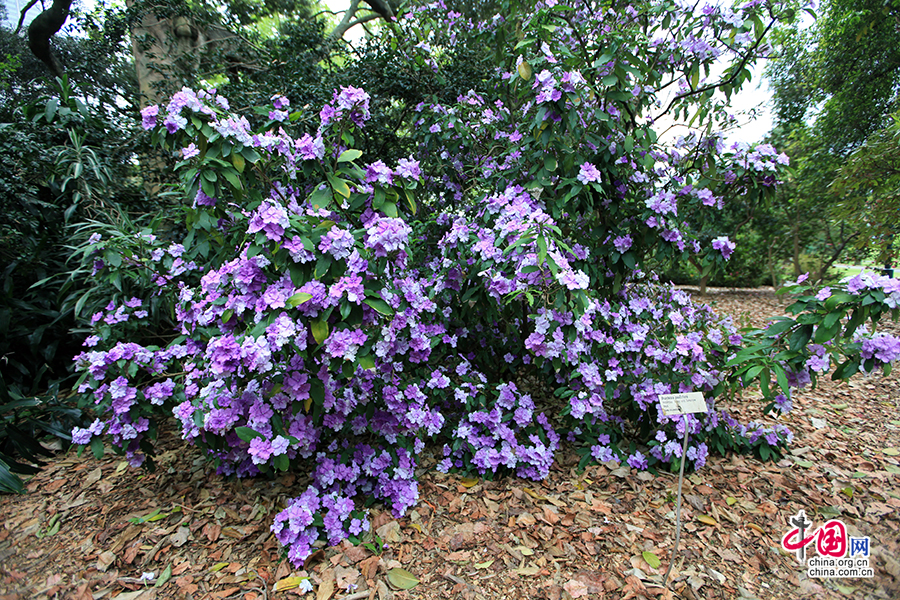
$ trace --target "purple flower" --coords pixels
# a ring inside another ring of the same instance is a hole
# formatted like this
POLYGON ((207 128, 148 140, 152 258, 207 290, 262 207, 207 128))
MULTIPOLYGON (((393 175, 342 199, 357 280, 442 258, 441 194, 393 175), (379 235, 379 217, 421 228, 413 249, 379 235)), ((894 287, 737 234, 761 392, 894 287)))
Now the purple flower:
POLYGON ((334 225, 321 239, 318 247, 320 251, 329 253, 337 259, 343 259, 348 257, 355 243, 355 239, 350 232, 334 225))
POLYGON ((824 373, 828 371, 830 365, 829 360, 827 356, 811 356, 806 362, 806 366, 808 369, 822 373, 824 373))
POLYGON ((588 275, 581 271, 565 270, 567 271, 560 271, 558 278, 559 282, 567 288, 571 290, 584 289, 588 288, 590 281, 588 275))
POLYGON ((157 123, 157 118, 159 111, 159 105, 150 105, 141 110, 142 121, 142 125, 145 130, 153 129, 157 123))
POLYGON ((279 456, 286 453, 290 443, 288 439, 280 435, 271 441, 271 448, 273 456, 279 456))
POLYGON ((782 414, 786 414, 792 410, 792 403, 790 398, 782 394, 780 394, 775 397, 774 402, 776 407, 782 414))
POLYGON ((382 185, 391 185, 393 181, 393 171, 382 161, 380 160, 367 166, 366 175, 366 183, 378 183, 382 185))
POLYGON ((399 176, 407 179, 416 180, 420 179, 421 175, 421 169, 418 161, 410 159, 401 158, 398 162, 398 165, 395 172, 399 176))
POLYGON ((267 440, 261 437, 256 437, 251 440, 248 452, 252 458, 253 464, 265 464, 273 454, 272 444, 267 440))
POLYGON ((210 370, 217 375, 221 375, 226 373, 235 371, 240 364, 241 349, 232 335, 225 335, 220 337, 212 339, 207 346, 206 355, 210 362, 210 370))
POLYGON ((193 142, 189 144, 189 145, 181 150, 184 159, 189 159, 199 155, 200 151, 193 142))
POLYGON ((199 189, 195 197, 194 202, 195 206, 215 206, 216 202, 216 198, 210 197, 204 193, 202 189, 199 189))
POLYGON ((582 184, 586 185, 591 182, 600 182, 602 176, 600 171, 592 164, 588 162, 586 162, 581 165, 577 178, 582 184))
POLYGON ((727 236, 720 236, 712 241, 712 248, 720 251, 724 259, 728 260, 737 246, 732 242, 731 242, 727 236))
POLYGON ((707 189, 701 189, 696 191, 696 195, 701 201, 703 205, 708 206, 713 206, 717 204, 717 200, 711 191, 707 189))
POLYGON ((351 361, 355 360, 356 354, 360 347, 369 338, 366 334, 359 330, 340 330, 332 332, 325 342, 325 349, 328 354, 333 357, 351 361))
POLYGON ((878 333, 871 337, 863 340, 861 351, 861 355, 864 359, 868 360, 873 358, 885 364, 895 362, 900 356, 900 338, 891 335, 887 333, 878 333))
POLYGON ((641 452, 637 451, 627 458, 627 464, 633 468, 640 470, 646 470, 648 467, 648 459, 641 452))
POLYGON ((619 253, 625 253, 632 245, 633 241, 630 235, 627 235, 614 238, 613 244, 616 249, 619 253))
POLYGON ((358 126, 363 126, 366 120, 370 118, 369 106, 370 96, 363 90, 349 86, 347 87, 342 87, 340 93, 336 92, 334 98, 337 114, 348 113, 351 121, 358 126))
POLYGON ((269 199, 264 201, 254 213, 251 219, 248 229, 248 233, 255 233, 261 230, 269 240, 280 241, 286 229, 290 227, 289 216, 286 209, 274 201, 269 199))
POLYGON ((377 257, 385 257, 390 253, 400 250, 406 245, 412 230, 403 219, 377 216, 368 223, 365 247, 372 249, 377 257))
POLYGON ((290 103, 289 99, 282 95, 275 94, 271 99, 273 103, 274 108, 278 110, 283 110, 289 107, 290 103))
POLYGON ((325 151, 323 138, 319 135, 313 137, 307 133, 299 139, 294 142, 295 149, 304 160, 321 160, 324 156, 325 151))
POLYGON ((164 124, 168 133, 173 134, 180 130, 185 128, 187 124, 187 119, 179 115, 170 114, 165 118, 164 124))

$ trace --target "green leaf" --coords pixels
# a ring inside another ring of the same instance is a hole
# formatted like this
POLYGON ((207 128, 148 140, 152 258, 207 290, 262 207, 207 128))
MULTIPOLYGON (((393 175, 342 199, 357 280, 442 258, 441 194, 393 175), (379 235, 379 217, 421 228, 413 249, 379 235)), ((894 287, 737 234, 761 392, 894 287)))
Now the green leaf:
POLYGON ((413 194, 410 190, 404 188, 404 194, 410 209, 410 211, 414 216, 417 212, 417 205, 414 199, 413 194))
POLYGON ((172 568, 170 563, 162 572, 153 587, 160 587, 167 583, 171 577, 172 573, 172 568))
POLYGON ((746 385, 762 372, 765 367, 762 365, 756 365, 749 368, 744 374, 742 378, 743 383, 746 385))
POLYGON ((264 437, 262 434, 248 427, 235 427, 235 432, 242 441, 249 442, 258 437, 264 437))
POLYGON ((326 185, 321 185, 314 190, 308 199, 314 210, 325 208, 331 203, 333 196, 331 188, 326 185))
POLYGON ((93 454, 95 458, 99 459, 103 456, 104 452, 104 446, 101 437, 94 437, 91 439, 90 446, 93 454))
POLYGON ((782 333, 794 326, 795 322, 794 320, 787 317, 781 317, 772 321, 765 331, 767 336, 774 336, 782 333))
POLYGON ((337 161, 338 163, 347 162, 351 162, 361 157, 363 153, 359 150, 355 149, 348 149, 341 153, 337 161))
POLYGON ((282 454, 276 457, 275 456, 274 465, 275 469, 281 471, 285 471, 289 470, 290 462, 287 454, 282 454))
POLYGON ((246 147, 241 150, 240 154, 249 162, 254 163, 258 162, 262 158, 253 148, 246 147))
POLYGON ((379 313, 386 316, 391 316, 394 314, 394 310, 383 300, 379 298, 367 298, 363 302, 379 313))
POLYGON ((334 191, 341 195, 345 198, 349 198, 350 194, 350 189, 346 181, 330 174, 328 174, 327 177, 334 191))
POLYGON ((311 321, 310 325, 315 341, 321 345, 326 340, 329 334, 329 327, 327 321, 320 317, 318 319, 311 321))
POLYGON ((523 80, 528 81, 531 79, 533 72, 531 65, 528 62, 524 61, 518 65, 517 70, 519 75, 523 80))
POLYGON ((660 559, 653 553, 648 551, 643 551, 642 556, 651 568, 658 569, 661 563, 660 559))
POLYGON ((781 366, 776 364, 777 365, 773 365, 773 370, 775 371, 778 384, 783 393, 787 396, 790 395, 788 382, 785 370, 781 366))
POLYGON ((547 244, 545 238, 541 236, 537 237, 538 253, 538 265, 542 266, 546 263, 547 251, 547 244))
POLYGON ((25 493, 24 485, 21 479, 16 475, 11 472, 7 463, 0 459, 0 493, 14 493, 21 494, 25 493))
POLYGON ((162 508, 158 508, 150 513, 144 516, 134 517, 128 520, 130 523, 137 524, 141 524, 152 521, 159 520, 158 518, 161 512, 162 508))
POLYGON ((238 173, 230 169, 223 169, 222 174, 231 186, 235 189, 243 189, 243 185, 238 173))
POLYGON ((789 342, 789 348, 793 351, 798 351, 804 347, 809 341, 812 335, 813 329, 813 325, 809 324, 810 325, 804 325, 795 330, 790 337, 789 342))
POLYGON ((58 108, 59 102, 57 98, 52 98, 46 103, 45 110, 45 117, 48 122, 52 122, 55 117, 58 108))
POLYGON ((299 306, 312 298, 311 294, 303 292, 297 292, 287 299, 287 304, 293 307, 299 306))
POLYGON ((49 527, 46 533, 47 536, 52 536, 59 532, 61 523, 59 519, 59 514, 55 514, 51 519, 49 523, 49 527))
POLYGON ((395 588, 404 590, 413 588, 420 582, 413 574, 402 568, 396 567, 388 571, 387 576, 389 583, 395 588))
POLYGON ((245 166, 245 160, 243 156, 238 153, 232 153, 231 158, 232 164, 239 173, 243 173, 245 166))
POLYGON ((760 383, 760 388, 764 396, 768 397, 770 394, 770 370, 768 367, 764 367, 764 368, 760 373, 759 379, 760 383))
POLYGON ((829 311, 833 311, 839 304, 843 304, 852 301, 853 297, 849 294, 844 292, 839 292, 829 297, 825 302, 825 309, 829 311))

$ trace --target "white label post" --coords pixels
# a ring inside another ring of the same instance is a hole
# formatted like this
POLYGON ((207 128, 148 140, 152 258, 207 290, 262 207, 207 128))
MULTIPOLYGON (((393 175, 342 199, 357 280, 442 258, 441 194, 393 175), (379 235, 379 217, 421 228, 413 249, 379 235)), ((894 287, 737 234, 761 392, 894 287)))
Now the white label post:
MULTIPOLYGON (((698 392, 689 392, 691 393, 663 394, 658 396, 663 413, 667 416, 697 413, 707 413, 708 409, 702 393, 698 392)), ((680 540, 681 526, 680 514, 682 499, 682 493, 683 477, 689 433, 686 422, 685 429, 679 475, 676 514, 676 536, 675 543, 663 581, 663 586, 667 588, 667 582, 674 563, 680 540)))

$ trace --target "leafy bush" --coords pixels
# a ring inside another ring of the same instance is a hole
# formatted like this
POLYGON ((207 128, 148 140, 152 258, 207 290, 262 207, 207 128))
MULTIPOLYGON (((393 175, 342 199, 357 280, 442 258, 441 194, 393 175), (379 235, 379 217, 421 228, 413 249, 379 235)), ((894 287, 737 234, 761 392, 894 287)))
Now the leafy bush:
MULTIPOLYGON (((366 158, 356 145, 371 114, 371 99, 361 88, 344 87, 320 110, 296 109, 280 94, 258 111, 270 119, 257 129, 217 91, 182 89, 167 105, 143 110, 144 125, 175 159, 190 206, 185 212, 188 235, 177 244, 149 230, 133 240, 93 237, 83 252, 99 254, 98 275, 138 271, 160 288, 147 296, 176 298, 176 337, 165 345, 133 341, 130 328, 150 316, 145 297, 111 303, 92 317, 96 329, 77 359, 80 391, 96 403, 98 418, 88 427, 73 430, 73 441, 101 452, 106 439, 134 465, 149 464, 158 424, 174 413, 184 439, 203 448, 222 473, 244 476, 307 468, 312 483, 277 516, 272 528, 294 564, 303 564, 316 540, 358 539, 369 526, 362 508, 378 500, 400 515, 417 501, 416 467, 427 444, 443 448, 439 469, 488 476, 505 472, 536 479, 545 477, 561 442, 573 443, 586 462, 621 461, 640 469, 703 465, 710 450, 754 451, 764 458, 776 457, 792 436, 785 427, 738 423, 719 405, 758 383, 771 410, 788 411, 791 389, 810 383, 833 360, 838 378, 887 365, 900 354, 900 340, 879 334, 859 338, 860 325, 897 306, 900 290, 894 280, 869 278, 798 300, 793 313, 764 330, 745 332, 640 270, 644 263, 692 253, 706 270, 725 263, 735 248, 725 236, 711 237, 678 214, 715 212, 726 188, 750 197, 771 194, 787 159, 769 146, 721 148, 717 137, 683 139, 676 151, 659 146, 651 123, 639 124, 632 116, 654 105, 656 91, 696 69, 684 85, 695 90, 706 51, 695 44, 654 42, 629 24, 634 17, 543 5, 521 25, 524 57, 502 74, 504 98, 485 98, 474 90, 449 103, 424 103, 415 110, 416 158, 366 158), (659 394, 704 391, 709 414, 666 416, 659 394), (577 27, 587 27, 576 52, 570 47, 577 27), (693 444, 682 457, 680 441, 690 432, 693 444), (597 52, 597 63, 585 64, 584 53, 597 52)), ((738 37, 748 50, 764 27, 760 10, 752 7, 697 16, 669 4, 644 7, 658 31, 668 31, 671 19, 701 36, 738 37)), ((452 46, 454 37, 439 6, 417 10, 431 41, 452 46)), ((504 24, 496 19, 470 30, 495 40, 504 24)), ((748 58, 737 56, 735 77, 721 85, 731 91, 748 58)), ((695 95, 685 93, 677 107, 687 113, 695 95)))

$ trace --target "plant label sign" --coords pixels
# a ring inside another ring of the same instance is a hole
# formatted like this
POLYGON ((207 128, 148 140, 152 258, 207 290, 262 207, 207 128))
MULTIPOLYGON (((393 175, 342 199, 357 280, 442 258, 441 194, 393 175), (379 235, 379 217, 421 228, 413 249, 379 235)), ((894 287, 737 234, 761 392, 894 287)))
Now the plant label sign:
POLYGON ((701 412, 704 413, 708 412, 708 408, 701 392, 693 392, 689 393, 663 394, 658 396, 663 411, 666 416, 701 412))

